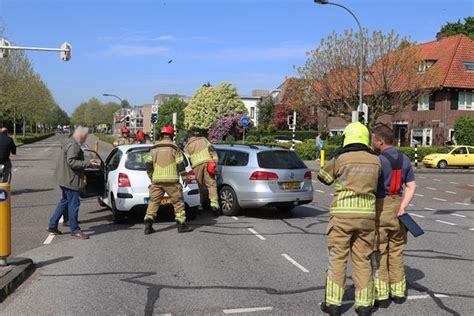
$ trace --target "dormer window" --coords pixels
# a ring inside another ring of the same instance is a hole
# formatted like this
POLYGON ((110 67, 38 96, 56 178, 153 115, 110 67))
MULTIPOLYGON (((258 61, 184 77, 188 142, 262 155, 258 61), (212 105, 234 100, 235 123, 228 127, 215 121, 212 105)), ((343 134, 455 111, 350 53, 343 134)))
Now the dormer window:
POLYGON ((419 61, 418 67, 418 71, 419 73, 423 73, 427 70, 432 66, 433 66, 436 61, 437 60, 424 60, 420 62, 419 61))
POLYGON ((464 62, 464 67, 466 71, 474 71, 474 62, 464 62))

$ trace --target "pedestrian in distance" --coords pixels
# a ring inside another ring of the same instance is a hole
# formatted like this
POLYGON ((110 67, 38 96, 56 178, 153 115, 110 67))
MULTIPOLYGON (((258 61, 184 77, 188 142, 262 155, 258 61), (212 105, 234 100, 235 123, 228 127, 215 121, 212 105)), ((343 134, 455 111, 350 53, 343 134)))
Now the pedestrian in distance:
POLYGON ((378 180, 380 175, 381 165, 376 153, 369 148, 369 132, 366 126, 358 122, 348 124, 344 131, 343 147, 337 150, 334 157, 319 171, 318 180, 327 185, 335 184, 334 198, 330 208, 330 218, 327 229, 327 249, 329 265, 327 269, 325 299, 321 304, 321 311, 333 316, 341 315, 340 309, 346 284, 346 272, 349 253, 352 259, 352 277, 355 287, 355 308, 358 315, 371 315, 374 300, 373 293, 374 289, 372 269, 372 260, 376 245, 376 228, 375 223, 376 195, 378 180))
POLYGON ((10 158, 10 154, 16 155, 16 146, 14 141, 8 134, 8 129, 4 127, 0 129, 0 182, 10 184, 11 182, 12 168, 12 164, 10 158))
POLYGON ((322 134, 318 133, 315 140, 316 156, 316 160, 320 160, 321 146, 321 135, 322 134))
POLYGON ((403 304, 406 299, 406 284, 403 255, 404 248, 407 241, 407 232, 405 226, 399 221, 399 217, 405 214, 407 207, 414 195, 416 186, 414 172, 408 157, 394 148, 394 134, 392 129, 384 124, 378 124, 372 131, 372 146, 380 154, 379 158, 382 166, 382 175, 379 180, 376 207, 376 223, 378 235, 377 268, 375 275, 375 299, 377 307, 384 308, 389 306, 391 301, 397 304, 403 304))
POLYGON ((50 233, 59 235, 63 233, 58 230, 58 223, 66 207, 68 210, 68 216, 70 228, 70 233, 71 237, 81 239, 89 239, 88 235, 82 232, 78 224, 78 216, 80 204, 80 192, 84 187, 84 170, 89 167, 97 167, 101 164, 95 160, 85 161, 83 152, 81 147, 86 141, 88 134, 88 128, 80 126, 75 129, 72 136, 61 148, 55 172, 56 179, 62 193, 62 196, 49 222, 47 230, 50 233))
POLYGON ((196 131, 190 130, 187 134, 187 140, 184 147, 184 151, 189 158, 199 186, 200 198, 201 203, 200 210, 204 209, 203 203, 206 198, 203 189, 204 184, 207 187, 210 203, 211 210, 216 218, 220 213, 215 175, 218 158, 217 153, 210 142, 204 137, 199 137, 196 131))
POLYGON ((118 140, 114 141, 114 146, 127 145, 133 144, 133 142, 134 142, 132 138, 130 138, 130 131, 127 127, 123 127, 125 128, 122 128, 121 133, 122 135, 118 140))
POLYGON ((183 198, 182 187, 179 181, 179 177, 186 179, 187 175, 182 151, 173 143, 172 138, 174 134, 174 129, 170 126, 164 126, 160 131, 162 138, 157 144, 153 146, 150 152, 146 157, 147 172, 151 182, 149 189, 149 202, 144 220, 145 228, 144 232, 146 236, 154 232, 153 225, 160 205, 165 193, 170 197, 174 210, 178 233, 183 233, 192 231, 191 227, 187 225, 186 220, 185 206, 183 198))

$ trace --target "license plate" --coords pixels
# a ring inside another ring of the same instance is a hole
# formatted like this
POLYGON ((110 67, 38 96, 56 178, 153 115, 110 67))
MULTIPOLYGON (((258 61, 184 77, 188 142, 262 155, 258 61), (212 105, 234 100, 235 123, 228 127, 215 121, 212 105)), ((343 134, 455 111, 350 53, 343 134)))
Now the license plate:
POLYGON ((300 183, 298 182, 284 182, 283 185, 283 189, 286 190, 295 190, 300 189, 300 183))
MULTIPOLYGON (((172 203, 171 198, 167 197, 166 197, 162 198, 162 199, 160 204, 163 205, 170 204, 172 203)), ((148 198, 144 198, 144 202, 145 204, 149 204, 149 200, 151 199, 148 198)))

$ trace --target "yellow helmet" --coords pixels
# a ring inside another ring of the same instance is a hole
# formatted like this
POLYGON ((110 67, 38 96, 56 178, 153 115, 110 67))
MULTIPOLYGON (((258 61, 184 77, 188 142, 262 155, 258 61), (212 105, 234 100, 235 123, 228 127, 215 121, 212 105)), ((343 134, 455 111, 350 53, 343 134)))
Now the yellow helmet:
POLYGON ((353 122, 348 125, 344 130, 343 134, 344 138, 343 147, 345 147, 350 144, 354 144, 357 143, 369 146, 369 131, 367 127, 361 123, 359 122, 353 122))

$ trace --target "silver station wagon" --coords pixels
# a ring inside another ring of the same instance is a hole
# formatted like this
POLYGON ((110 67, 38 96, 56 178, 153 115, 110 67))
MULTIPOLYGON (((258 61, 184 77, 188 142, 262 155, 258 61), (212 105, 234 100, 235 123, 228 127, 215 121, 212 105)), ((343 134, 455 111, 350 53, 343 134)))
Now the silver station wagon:
POLYGON ((221 206, 223 214, 229 216, 237 215, 242 208, 275 207, 282 211, 290 211, 298 205, 310 203, 313 199, 313 189, 311 172, 295 152, 280 147, 276 147, 234 144, 230 145, 218 144, 214 146, 218 154, 219 160, 216 174, 221 206))

